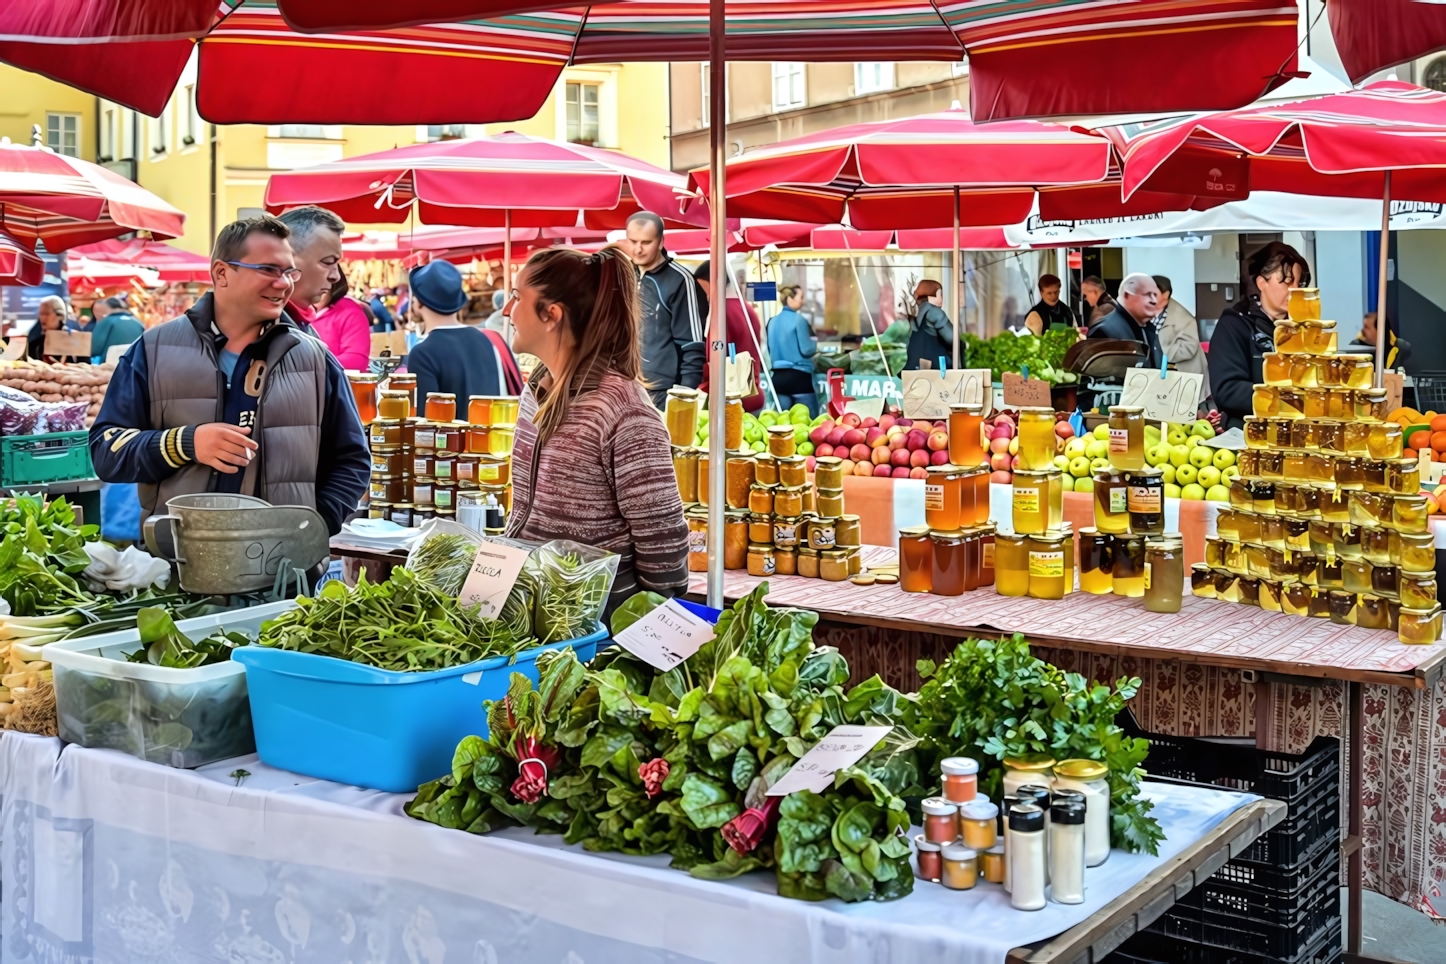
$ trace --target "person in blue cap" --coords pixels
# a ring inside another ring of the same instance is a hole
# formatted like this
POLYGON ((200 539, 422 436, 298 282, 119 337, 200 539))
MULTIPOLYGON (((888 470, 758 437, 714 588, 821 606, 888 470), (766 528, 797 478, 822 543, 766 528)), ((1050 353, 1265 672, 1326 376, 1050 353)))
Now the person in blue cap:
POLYGON ((495 341, 479 329, 462 324, 458 316, 469 304, 460 273, 449 261, 437 260, 415 269, 410 274, 411 297, 421 315, 424 338, 408 353, 407 369, 417 376, 417 397, 420 404, 430 392, 455 394, 459 411, 465 411, 468 398, 474 395, 498 396, 507 394, 508 371, 518 368, 510 350, 499 339, 495 341))

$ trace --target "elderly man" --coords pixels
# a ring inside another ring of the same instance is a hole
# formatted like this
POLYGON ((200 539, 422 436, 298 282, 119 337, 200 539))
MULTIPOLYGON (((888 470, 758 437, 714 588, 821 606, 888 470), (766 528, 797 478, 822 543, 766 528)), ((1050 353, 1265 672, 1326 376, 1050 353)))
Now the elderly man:
POLYGON ((67 308, 63 299, 55 295, 49 295, 42 298, 37 307, 37 319, 30 329, 27 336, 27 356, 31 359, 40 361, 43 357, 46 332, 63 330, 67 319, 67 308))
POLYGON ((1109 294, 1104 281, 1098 276, 1091 275, 1084 278, 1081 283, 1081 294, 1086 303, 1086 309, 1082 311, 1087 325, 1091 327, 1114 310, 1117 305, 1109 294))
POLYGON ((1101 319, 1089 332, 1088 338, 1105 338, 1138 341, 1147 347, 1146 365, 1157 366, 1160 360, 1160 344, 1157 330, 1151 321, 1159 314, 1160 293, 1152 277, 1142 273, 1134 273, 1123 279, 1119 289, 1119 300, 1112 313, 1101 319))

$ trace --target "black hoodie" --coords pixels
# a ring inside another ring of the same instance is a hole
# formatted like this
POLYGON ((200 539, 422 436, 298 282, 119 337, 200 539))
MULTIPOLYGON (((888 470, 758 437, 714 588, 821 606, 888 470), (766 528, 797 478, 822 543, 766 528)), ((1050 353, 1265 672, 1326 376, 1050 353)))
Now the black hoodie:
POLYGON ((1216 405, 1225 416, 1225 428, 1243 427, 1243 419, 1252 413, 1252 387, 1263 382, 1262 355, 1274 351, 1273 329, 1275 324, 1264 312, 1255 296, 1248 296, 1222 312, 1209 343, 1208 356, 1211 392, 1216 405))

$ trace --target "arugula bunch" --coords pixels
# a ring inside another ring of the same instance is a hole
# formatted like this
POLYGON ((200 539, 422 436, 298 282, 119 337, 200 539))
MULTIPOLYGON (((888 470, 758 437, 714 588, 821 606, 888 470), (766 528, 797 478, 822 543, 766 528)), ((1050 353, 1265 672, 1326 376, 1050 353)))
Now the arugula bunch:
POLYGON ((142 648, 126 655, 127 661, 173 668, 189 669, 229 660, 235 647, 247 645, 251 639, 244 633, 219 629, 199 641, 193 641, 178 629, 170 613, 163 607, 148 607, 138 610, 136 621, 142 648))
MULTIPOLYGON (((967 754, 985 763, 1042 752, 1057 759, 1082 758, 1104 762, 1109 768, 1113 846, 1154 854, 1163 835, 1157 821, 1148 815, 1153 804, 1139 797, 1141 766, 1149 749, 1147 740, 1127 738, 1114 720, 1141 686, 1140 678, 1122 678, 1112 687, 1090 683, 1080 674, 1067 673, 1033 656, 1022 634, 1001 641, 965 639, 941 665, 922 659, 917 669, 926 682, 919 692, 917 730, 943 755, 967 754)), ((980 773, 985 792, 996 797, 1003 767, 995 765, 980 773)))

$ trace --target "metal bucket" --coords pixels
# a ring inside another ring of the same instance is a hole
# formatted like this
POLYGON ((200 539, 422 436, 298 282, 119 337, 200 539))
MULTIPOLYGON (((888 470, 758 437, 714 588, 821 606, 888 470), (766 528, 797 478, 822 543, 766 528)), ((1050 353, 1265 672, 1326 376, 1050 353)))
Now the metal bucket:
POLYGON ((329 539, 324 519, 314 509, 300 506, 274 506, 258 498, 241 495, 207 493, 178 496, 166 502, 167 514, 149 517, 143 525, 146 546, 153 555, 176 563, 182 590, 199 594, 225 594, 254 592, 271 588, 284 558, 290 568, 309 569, 330 556, 329 539))

